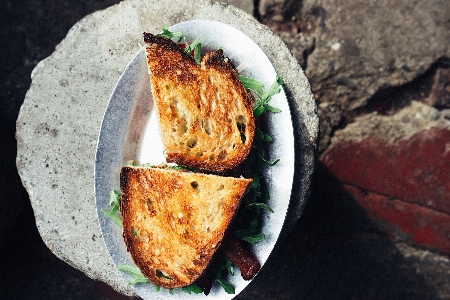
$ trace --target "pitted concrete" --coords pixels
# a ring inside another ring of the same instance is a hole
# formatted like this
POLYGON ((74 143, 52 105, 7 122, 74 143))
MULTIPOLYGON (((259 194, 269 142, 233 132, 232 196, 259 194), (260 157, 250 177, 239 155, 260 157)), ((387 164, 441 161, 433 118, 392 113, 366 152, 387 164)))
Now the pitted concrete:
MULTIPOLYGON (((40 235, 45 243, 59 258, 85 273, 92 278, 106 282, 120 292, 131 295, 132 291, 115 268, 104 245, 97 219, 94 195, 94 159, 97 139, 103 115, 110 95, 122 71, 140 48, 142 31, 157 32, 164 26, 192 19, 210 19, 229 24, 245 33, 259 45, 272 62, 276 71, 283 78, 290 102, 296 133, 296 148, 301 169, 297 177, 294 192, 303 199, 309 195, 309 187, 314 164, 314 154, 318 131, 318 120, 315 103, 307 79, 295 60, 281 40, 266 27, 260 24, 250 15, 229 5, 197 0, 193 1, 172 0, 170 4, 166 1, 128 0, 107 9, 89 15, 72 27, 66 37, 56 48, 52 55, 38 64, 32 74, 32 83, 19 114, 16 137, 18 145, 17 168, 31 201, 40 235)), ((298 212, 291 213, 293 217, 297 216, 298 212)))

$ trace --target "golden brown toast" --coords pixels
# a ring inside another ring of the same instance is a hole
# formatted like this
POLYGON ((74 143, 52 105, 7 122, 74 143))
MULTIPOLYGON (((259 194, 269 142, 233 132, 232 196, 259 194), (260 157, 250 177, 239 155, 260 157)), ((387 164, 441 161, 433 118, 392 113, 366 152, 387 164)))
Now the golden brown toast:
POLYGON ((236 178, 156 168, 134 167, 123 167, 120 176, 120 183, 122 194, 120 202, 120 209, 123 219, 123 237, 128 250, 135 263, 140 269, 143 275, 156 285, 168 288, 187 286, 193 283, 203 272, 222 241, 226 230, 239 206, 241 199, 252 179, 236 178))
POLYGON ((224 55, 221 49, 204 55, 200 67, 193 57, 182 49, 174 42, 166 38, 144 33, 144 38, 152 91, 155 102, 160 132, 165 151, 166 161, 214 172, 221 172, 235 167, 245 160, 251 148, 254 136, 255 125, 252 106, 253 100, 248 91, 244 88, 230 62, 224 55))

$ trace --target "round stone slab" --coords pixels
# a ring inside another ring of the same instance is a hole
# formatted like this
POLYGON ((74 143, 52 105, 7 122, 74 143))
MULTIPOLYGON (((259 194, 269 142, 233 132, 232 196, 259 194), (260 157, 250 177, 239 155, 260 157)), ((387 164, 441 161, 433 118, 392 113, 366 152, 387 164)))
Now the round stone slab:
POLYGON ((229 5, 202 1, 188 1, 180 0, 160 1, 129 0, 90 15, 74 25, 52 55, 38 64, 32 73, 32 83, 21 108, 17 123, 17 167, 23 183, 29 195, 34 211, 38 230, 44 242, 55 255, 92 278, 105 282, 120 292, 129 295, 134 294, 114 266, 103 241, 96 213, 94 194, 94 163, 97 140, 104 112, 110 96, 122 72, 143 44, 141 40, 143 31, 158 32, 166 25, 170 25, 193 19, 206 19, 219 21, 237 28, 251 38, 265 53, 284 82, 285 91, 288 96, 295 132, 296 167, 291 202, 283 235, 285 235, 298 219, 308 196, 313 169, 318 131, 318 120, 315 103, 306 77, 283 42, 266 27, 244 12, 229 5))

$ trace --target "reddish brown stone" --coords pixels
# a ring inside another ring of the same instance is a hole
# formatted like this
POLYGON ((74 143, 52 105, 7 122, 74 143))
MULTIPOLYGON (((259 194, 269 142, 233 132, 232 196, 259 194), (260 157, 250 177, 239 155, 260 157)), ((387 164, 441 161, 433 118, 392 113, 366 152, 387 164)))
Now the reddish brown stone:
POLYGON ((440 107, 450 107, 450 69, 439 68, 436 72, 432 86, 431 91, 427 99, 425 99, 425 102, 433 106, 440 107))
POLYGON ((450 215, 442 213, 417 205, 397 200, 389 200, 388 197, 372 193, 363 192, 362 190, 348 185, 344 185, 345 190, 353 196, 361 207, 365 208, 371 218, 381 221, 392 235, 398 235, 399 231, 407 235, 410 242, 427 247, 450 256, 450 215))
POLYGON ((393 144, 388 144, 381 140, 372 137, 359 141, 346 141, 329 148, 322 156, 321 160, 335 178, 342 182, 361 189, 392 198, 417 204, 443 213, 450 214, 450 130, 443 128, 434 128, 419 132, 407 140, 402 140, 393 144))

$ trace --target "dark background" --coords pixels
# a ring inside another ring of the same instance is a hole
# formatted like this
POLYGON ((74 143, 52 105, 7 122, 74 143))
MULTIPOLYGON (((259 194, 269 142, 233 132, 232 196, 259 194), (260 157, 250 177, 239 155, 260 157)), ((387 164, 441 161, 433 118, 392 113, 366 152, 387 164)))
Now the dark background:
POLYGON ((82 273, 56 258, 44 244, 37 230, 32 209, 26 192, 21 183, 15 164, 16 151, 15 124, 19 111, 31 82, 31 72, 38 62, 52 54, 55 47, 65 36, 70 28, 79 20, 88 14, 115 4, 120 1, 85 1, 47 1, 43 0, 33 1, 20 0, 16 1, 1 1, 0 10, 0 136, 1 143, 0 148, 0 278, 0 299, 119 299, 123 298, 106 285, 88 278, 82 273))
MULTIPOLYGON (((39 0, 32 1, 19 0, 15 1, 2 1, 0 12, 0 155, 0 299, 129 299, 115 292, 105 284, 89 279, 82 273, 57 259, 43 243, 36 228, 33 212, 27 194, 22 185, 15 166, 16 149, 15 132, 15 122, 31 80, 31 72, 37 63, 51 54, 56 46, 64 37, 73 24, 91 12, 108 7, 119 2, 110 0, 89 1, 39 0)), ((280 245, 262 273, 254 280, 250 289, 244 291, 238 299, 347 299, 437 299, 441 276, 446 274, 418 272, 417 268, 434 267, 414 256, 406 256, 399 251, 395 241, 377 227, 350 196, 346 194, 324 168, 319 164, 315 177, 312 195, 299 222, 284 243, 280 245)))

